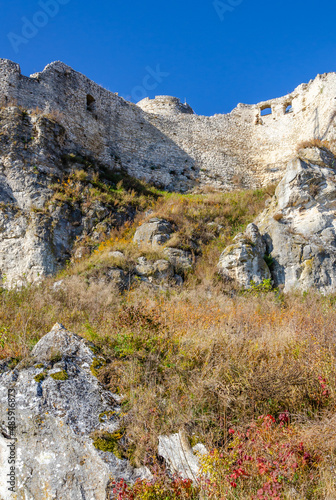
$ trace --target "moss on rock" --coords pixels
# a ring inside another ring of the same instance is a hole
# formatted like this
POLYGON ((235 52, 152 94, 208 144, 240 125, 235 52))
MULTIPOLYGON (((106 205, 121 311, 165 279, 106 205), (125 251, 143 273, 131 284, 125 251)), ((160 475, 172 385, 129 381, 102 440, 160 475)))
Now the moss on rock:
POLYGON ((34 377, 34 380, 38 383, 42 382, 47 376, 47 372, 43 371, 45 372, 42 372, 38 374, 34 377))
POLYGON ((122 430, 118 430, 117 432, 111 433, 104 431, 97 431, 90 436, 93 440, 93 444, 96 449, 106 452, 112 452, 116 457, 120 459, 125 458, 123 451, 121 447, 120 442, 124 434, 122 430))
POLYGON ((106 363, 106 361, 102 359, 99 359, 95 358, 92 363, 90 367, 90 370, 93 376, 98 377, 98 369, 105 365, 106 363))
POLYGON ((68 379, 69 377, 66 371, 65 370, 61 370, 61 371, 56 372, 50 375, 54 380, 64 381, 68 379))

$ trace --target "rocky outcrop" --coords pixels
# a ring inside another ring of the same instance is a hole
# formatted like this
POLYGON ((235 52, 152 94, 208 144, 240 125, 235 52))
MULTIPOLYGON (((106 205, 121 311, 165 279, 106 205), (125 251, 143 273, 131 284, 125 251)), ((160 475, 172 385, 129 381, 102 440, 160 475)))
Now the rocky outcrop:
MULTIPOLYGON (((85 241, 99 242, 111 229, 134 217, 134 209, 117 210, 115 206, 89 197, 81 204, 66 194, 60 203, 55 203, 53 186, 66 180, 68 173, 92 166, 111 174, 130 175, 169 191, 186 192, 199 187, 201 191, 207 185, 226 190, 242 187, 256 187, 279 181, 283 175, 285 166, 294 153, 296 144, 317 134, 330 142, 336 137, 334 104, 335 100, 336 74, 320 75, 308 84, 301 85, 289 95, 250 106, 239 104, 230 114, 205 117, 194 114, 191 108, 174 97, 164 96, 140 102, 138 106, 103 88, 59 61, 48 65, 42 72, 26 77, 21 74, 19 65, 4 59, 0 59, 0 285, 9 287, 39 280, 42 276, 58 272, 67 260, 80 259, 87 251, 85 241), (271 114, 262 117, 262 110, 270 108, 271 114)), ((170 230, 150 234, 155 225, 154 221, 150 227, 142 227, 136 236, 139 242, 149 240, 150 244, 160 245, 169 241, 170 230)), ((313 159, 315 165, 331 164, 325 153, 322 158, 313 159)), ((85 189, 89 194, 94 187, 88 184, 85 189)))
POLYGON ((178 248, 167 247, 164 249, 164 253, 171 264, 175 266, 176 270, 186 271, 192 268, 193 260, 191 252, 186 251, 178 248))
MULTIPOLYGON (((306 148, 299 151, 298 156, 289 163, 284 177, 278 186, 270 204, 255 222, 262 237, 263 243, 260 247, 248 244, 248 235, 242 238, 239 243, 227 248, 222 254, 220 264, 221 270, 236 277, 239 283, 243 284, 245 277, 250 276, 251 262, 261 262, 266 250, 267 259, 275 286, 282 288, 286 292, 293 289, 304 291, 314 287, 323 293, 334 293, 336 288, 336 224, 335 220, 336 208, 336 159, 329 150, 316 148, 306 148), (243 261, 240 257, 244 254, 243 261)), ((265 277, 264 267, 255 266, 254 281, 261 282, 265 277)))
POLYGON ((0 109, 0 285, 10 287, 38 280, 43 276, 57 272, 71 257, 75 242, 79 247, 76 258, 80 258, 86 251, 80 244, 81 240, 87 238, 97 241, 113 227, 118 226, 134 216, 134 210, 117 210, 113 204, 105 203, 92 197, 90 193, 93 188, 88 179, 85 188, 77 186, 78 192, 60 199, 54 199, 55 192, 72 172, 92 168, 100 169, 93 159, 85 158, 86 151, 70 140, 64 128, 51 116, 45 116, 40 112, 23 110, 15 106, 0 109), (85 204, 78 201, 79 191, 82 199, 86 198, 85 204))
MULTIPOLYGON (((283 175, 286 164, 293 155, 298 142, 317 136, 330 140, 335 138, 335 115, 336 73, 331 73, 318 76, 307 84, 303 84, 287 95, 252 105, 240 104, 228 114, 217 114, 211 117, 194 114, 189 106, 180 102, 176 97, 164 96, 143 100, 136 105, 103 88, 60 61, 49 64, 44 70, 29 77, 22 75, 18 64, 8 60, 0 59, 0 105, 15 102, 25 109, 53 110, 62 116, 62 124, 68 136, 109 168, 123 168, 131 175, 140 178, 169 190, 184 192, 200 184, 214 186, 220 189, 232 190, 238 185, 245 187, 255 187, 279 181, 283 175), (265 115, 262 111, 268 108, 270 113, 265 115)), ((159 65, 148 69, 151 80, 166 74, 159 65)))
POLYGON ((0 497, 4 500, 10 499, 25 500, 29 499, 40 500, 56 499, 63 500, 88 498, 94 500, 106 500, 110 478, 121 478, 132 482, 137 478, 149 476, 147 469, 133 469, 126 460, 119 458, 102 443, 111 443, 119 429, 120 398, 104 389, 95 376, 95 370, 105 361, 93 353, 93 347, 81 338, 69 332, 58 323, 34 348, 30 357, 23 361, 13 370, 9 370, 7 363, 2 363, 0 379, 0 497), (12 442, 16 453, 16 497, 8 491, 7 476, 10 472, 8 460, 12 442), (11 427, 9 416, 15 414, 16 428, 11 427), (8 412, 9 407, 13 408, 12 413, 8 412))
POLYGON ((226 248, 221 255, 218 266, 218 268, 223 277, 238 284, 242 288, 249 288, 253 283, 257 285, 261 284, 265 280, 271 278, 271 273, 265 261, 264 257, 266 253, 266 244, 261 236, 257 226, 251 223, 247 228, 244 234, 240 233, 233 239, 234 243, 226 248))
POLYGON ((173 231, 173 227, 171 223, 166 220, 157 218, 155 217, 144 223, 138 227, 134 235, 133 240, 135 242, 139 245, 146 245, 150 246, 155 247, 162 245, 167 242, 170 238, 173 231))

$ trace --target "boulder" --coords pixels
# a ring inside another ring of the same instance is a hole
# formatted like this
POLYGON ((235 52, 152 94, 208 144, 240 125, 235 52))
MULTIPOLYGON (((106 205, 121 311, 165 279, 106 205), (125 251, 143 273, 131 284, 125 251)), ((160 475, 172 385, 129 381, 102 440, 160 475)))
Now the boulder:
POLYGON ((127 460, 119 458, 111 451, 104 451, 99 445, 95 448, 93 438, 96 435, 112 436, 119 429, 120 397, 104 389, 95 376, 95 370, 105 361, 94 353, 93 346, 68 331, 61 324, 56 324, 52 330, 38 342, 29 357, 11 371, 5 363, 0 374, 0 420, 2 424, 0 430, 0 499, 5 500, 14 498, 18 500, 44 500, 54 498, 58 500, 75 500, 85 498, 95 500, 106 500, 110 478, 122 478, 131 482, 139 478, 149 477, 147 469, 133 469, 127 460), (7 476, 10 472, 8 460, 12 447, 16 454, 15 472, 16 476, 16 496, 8 492, 7 476), (10 420, 14 414, 16 427, 12 426, 10 420))
POLYGON ((174 276, 174 270, 172 265, 166 260, 162 259, 155 261, 150 261, 145 257, 141 257, 137 259, 137 264, 135 267, 135 273, 140 277, 149 279, 149 281, 155 280, 156 281, 167 281, 174 276))
POLYGON ((247 289, 254 283, 258 285, 267 279, 271 279, 271 273, 264 259, 266 251, 266 244, 261 236, 257 226, 254 223, 247 226, 246 233, 237 235, 234 239, 234 243, 226 248, 222 253, 219 260, 218 267, 220 274, 236 283, 241 287, 247 289))
POLYGON ((189 252, 176 248, 167 247, 164 249, 164 253, 167 257, 169 261, 176 269, 187 270, 191 268, 193 263, 192 258, 192 254, 189 252))
POLYGON ((147 222, 138 227, 133 238, 133 239, 138 245, 142 245, 153 246, 153 247, 162 245, 167 242, 170 238, 173 231, 173 227, 171 223, 164 219, 152 218, 147 222))

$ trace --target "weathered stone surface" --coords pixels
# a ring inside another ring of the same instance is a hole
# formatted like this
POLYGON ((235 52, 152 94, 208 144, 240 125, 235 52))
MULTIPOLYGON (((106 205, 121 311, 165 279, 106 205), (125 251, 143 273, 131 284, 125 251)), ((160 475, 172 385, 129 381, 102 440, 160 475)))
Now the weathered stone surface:
POLYGON ((220 271, 237 281, 241 287, 247 287, 251 278, 257 283, 272 276, 274 284, 286 292, 293 289, 304 291, 314 288, 324 293, 333 293, 336 289, 336 172, 334 168, 335 158, 316 148, 308 148, 300 156, 289 163, 284 177, 276 189, 274 197, 265 210, 252 225, 248 226, 245 235, 238 235, 234 244, 226 248, 222 254, 219 265, 220 271), (271 270, 271 276, 263 261, 266 252, 271 270))
POLYGON ((168 241, 173 230, 172 224, 164 219, 152 218, 147 222, 138 227, 135 233, 133 240, 140 245, 149 245, 154 247, 160 245, 162 245, 168 241))
POLYGON ((273 201, 256 222, 267 244, 267 251, 273 259, 272 268, 272 274, 275 284, 283 287, 285 291, 293 289, 307 290, 312 287, 316 288, 324 293, 334 292, 336 288, 336 225, 335 221, 336 199, 336 171, 329 165, 333 163, 328 160, 328 164, 319 165, 317 160, 320 154, 318 151, 308 151, 306 156, 310 161, 295 159, 289 163, 284 178, 277 187, 273 201))
MULTIPOLYGON (((38 280, 44 275, 56 273, 71 256, 76 241, 75 260, 86 254, 85 237, 97 242, 113 228, 135 215, 116 213, 100 201, 92 200, 84 211, 70 202, 59 205, 50 203, 53 192, 51 188, 53 182, 63 179, 64 175, 83 168, 83 158, 100 166, 107 172, 123 171, 169 190, 182 192, 207 185, 229 190, 238 187, 256 187, 279 181, 300 142, 315 138, 331 141, 336 139, 335 117, 336 73, 320 75, 307 84, 302 84, 288 95, 253 105, 239 104, 230 114, 205 117, 196 115, 189 106, 172 97, 163 96, 150 100, 146 99, 137 106, 106 90, 59 61, 51 64, 42 71, 28 78, 22 75, 18 64, 0 58, 0 284, 7 287, 38 280), (261 117, 261 111, 270 106, 272 114, 261 117)), ((301 160, 320 167, 334 168, 334 159, 326 149, 303 148, 298 152, 301 160)), ((167 242, 172 231, 161 231, 144 237, 152 246, 167 242)))
POLYGON ((132 280, 131 276, 128 272, 127 274, 123 269, 117 268, 111 268, 106 271, 105 275, 106 279, 107 282, 113 284, 119 291, 123 291, 130 287, 132 280))
POLYGON ((111 477, 131 480, 148 475, 147 469, 133 469, 126 460, 119 460, 113 453, 101 451, 95 448, 90 436, 93 431, 102 430, 112 433, 119 428, 119 398, 103 388, 91 371, 92 364, 102 363, 85 341, 57 324, 34 348, 29 359, 25 360, 11 372, 5 365, 0 376, 0 420, 2 424, 0 431, 0 498, 23 500, 75 500, 85 498, 96 500, 106 500, 107 485, 111 477), (12 497, 8 491, 6 482, 9 435, 8 418, 8 389, 15 391, 16 411, 17 495, 12 497), (46 376, 38 381, 38 377, 42 372, 46 376), (56 375, 62 374, 61 380, 52 377, 56 375))
POLYGON ((169 261, 176 269, 181 270, 187 270, 191 268, 193 263, 192 254, 189 252, 176 248, 167 247, 164 249, 164 253, 167 257, 169 261))
POLYGON ((186 114, 194 114, 194 112, 188 104, 184 104, 180 102, 180 99, 170 96, 156 96, 154 100, 148 99, 150 98, 145 98, 136 104, 142 109, 147 112, 152 113, 159 113, 163 115, 168 115, 177 114, 177 115, 181 113, 186 114))
POLYGON ((211 117, 197 116, 189 106, 170 96, 158 96, 154 99, 145 99, 134 105, 116 94, 103 88, 59 61, 49 64, 43 71, 28 78, 22 75, 18 65, 8 60, 0 59, 0 97, 5 105, 15 100, 23 108, 47 110, 59 113, 66 137, 76 141, 80 149, 89 151, 97 160, 111 168, 125 168, 131 175, 153 182, 170 190, 185 191, 198 184, 215 186, 219 188, 231 189, 238 184, 248 187, 279 182, 291 157, 295 154, 297 144, 312 138, 335 139, 335 111, 336 73, 319 75, 307 84, 302 84, 288 95, 251 105, 240 104, 229 114, 217 114, 211 117), (272 113, 261 117, 261 110, 271 108, 272 113))
POLYGON ((259 232, 258 227, 254 224, 250 224, 247 228, 245 234, 239 234, 234 239, 234 243, 226 248, 221 255, 218 266, 220 273, 225 277, 235 282, 242 288, 249 288, 252 282, 258 285, 264 280, 271 278, 271 273, 264 259, 266 249, 266 245, 259 232))
POLYGON ((144 257, 140 257, 135 268, 135 273, 139 276, 146 278, 150 281, 159 281, 157 282, 167 281, 174 276, 174 269, 172 265, 167 261, 163 259, 151 262, 144 257))
POLYGON ((198 444, 192 448, 184 431, 180 430, 178 433, 167 436, 160 436, 159 439, 158 455, 164 458, 172 474, 177 474, 186 479, 188 478, 194 481, 197 479, 200 468, 199 454, 200 456, 208 452, 203 444, 198 444))

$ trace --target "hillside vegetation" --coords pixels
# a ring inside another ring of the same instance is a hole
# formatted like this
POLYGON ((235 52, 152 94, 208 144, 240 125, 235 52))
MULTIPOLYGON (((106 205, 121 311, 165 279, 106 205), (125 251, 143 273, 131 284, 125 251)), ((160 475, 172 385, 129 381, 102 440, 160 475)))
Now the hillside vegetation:
MULTIPOLYGON (((273 193, 273 188, 224 194, 216 192, 190 195, 169 194, 157 190, 138 194, 117 182, 115 189, 116 206, 125 206, 136 199, 138 213, 133 221, 108 235, 104 241, 88 242, 91 254, 81 259, 75 259, 57 276, 18 290, 2 290, 0 297, 0 359, 9 359, 14 367, 56 322, 62 323, 70 330, 93 342, 107 361, 94 369, 98 379, 113 392, 123 396, 124 419, 122 432, 113 444, 120 457, 127 457, 136 467, 146 463, 154 473, 153 481, 138 482, 132 487, 122 482, 111 485, 118 499, 252 499, 285 498, 310 499, 335 498, 336 437, 335 433, 336 375, 335 327, 336 321, 336 297, 313 293, 284 295, 266 284, 240 293, 219 278, 216 267, 221 250, 263 210, 265 202, 273 193), (140 255, 165 257, 161 250, 141 249, 131 240, 138 225, 154 216, 163 217, 175 225, 177 230, 170 244, 189 251, 193 254, 194 268, 184 272, 184 287, 149 286, 144 283, 134 284, 121 294, 101 278, 107 268, 118 265, 130 268, 140 255), (173 433, 184 428, 192 444, 203 443, 210 452, 202 460, 202 475, 194 482, 168 476, 156 456, 159 435, 173 433), (110 251, 122 251, 126 257, 121 263, 110 251)), ((88 182, 84 175, 70 179, 56 190, 55 200, 81 198, 80 183, 88 182)), ((112 196, 96 178, 90 189, 99 188, 99 196, 112 196)))

